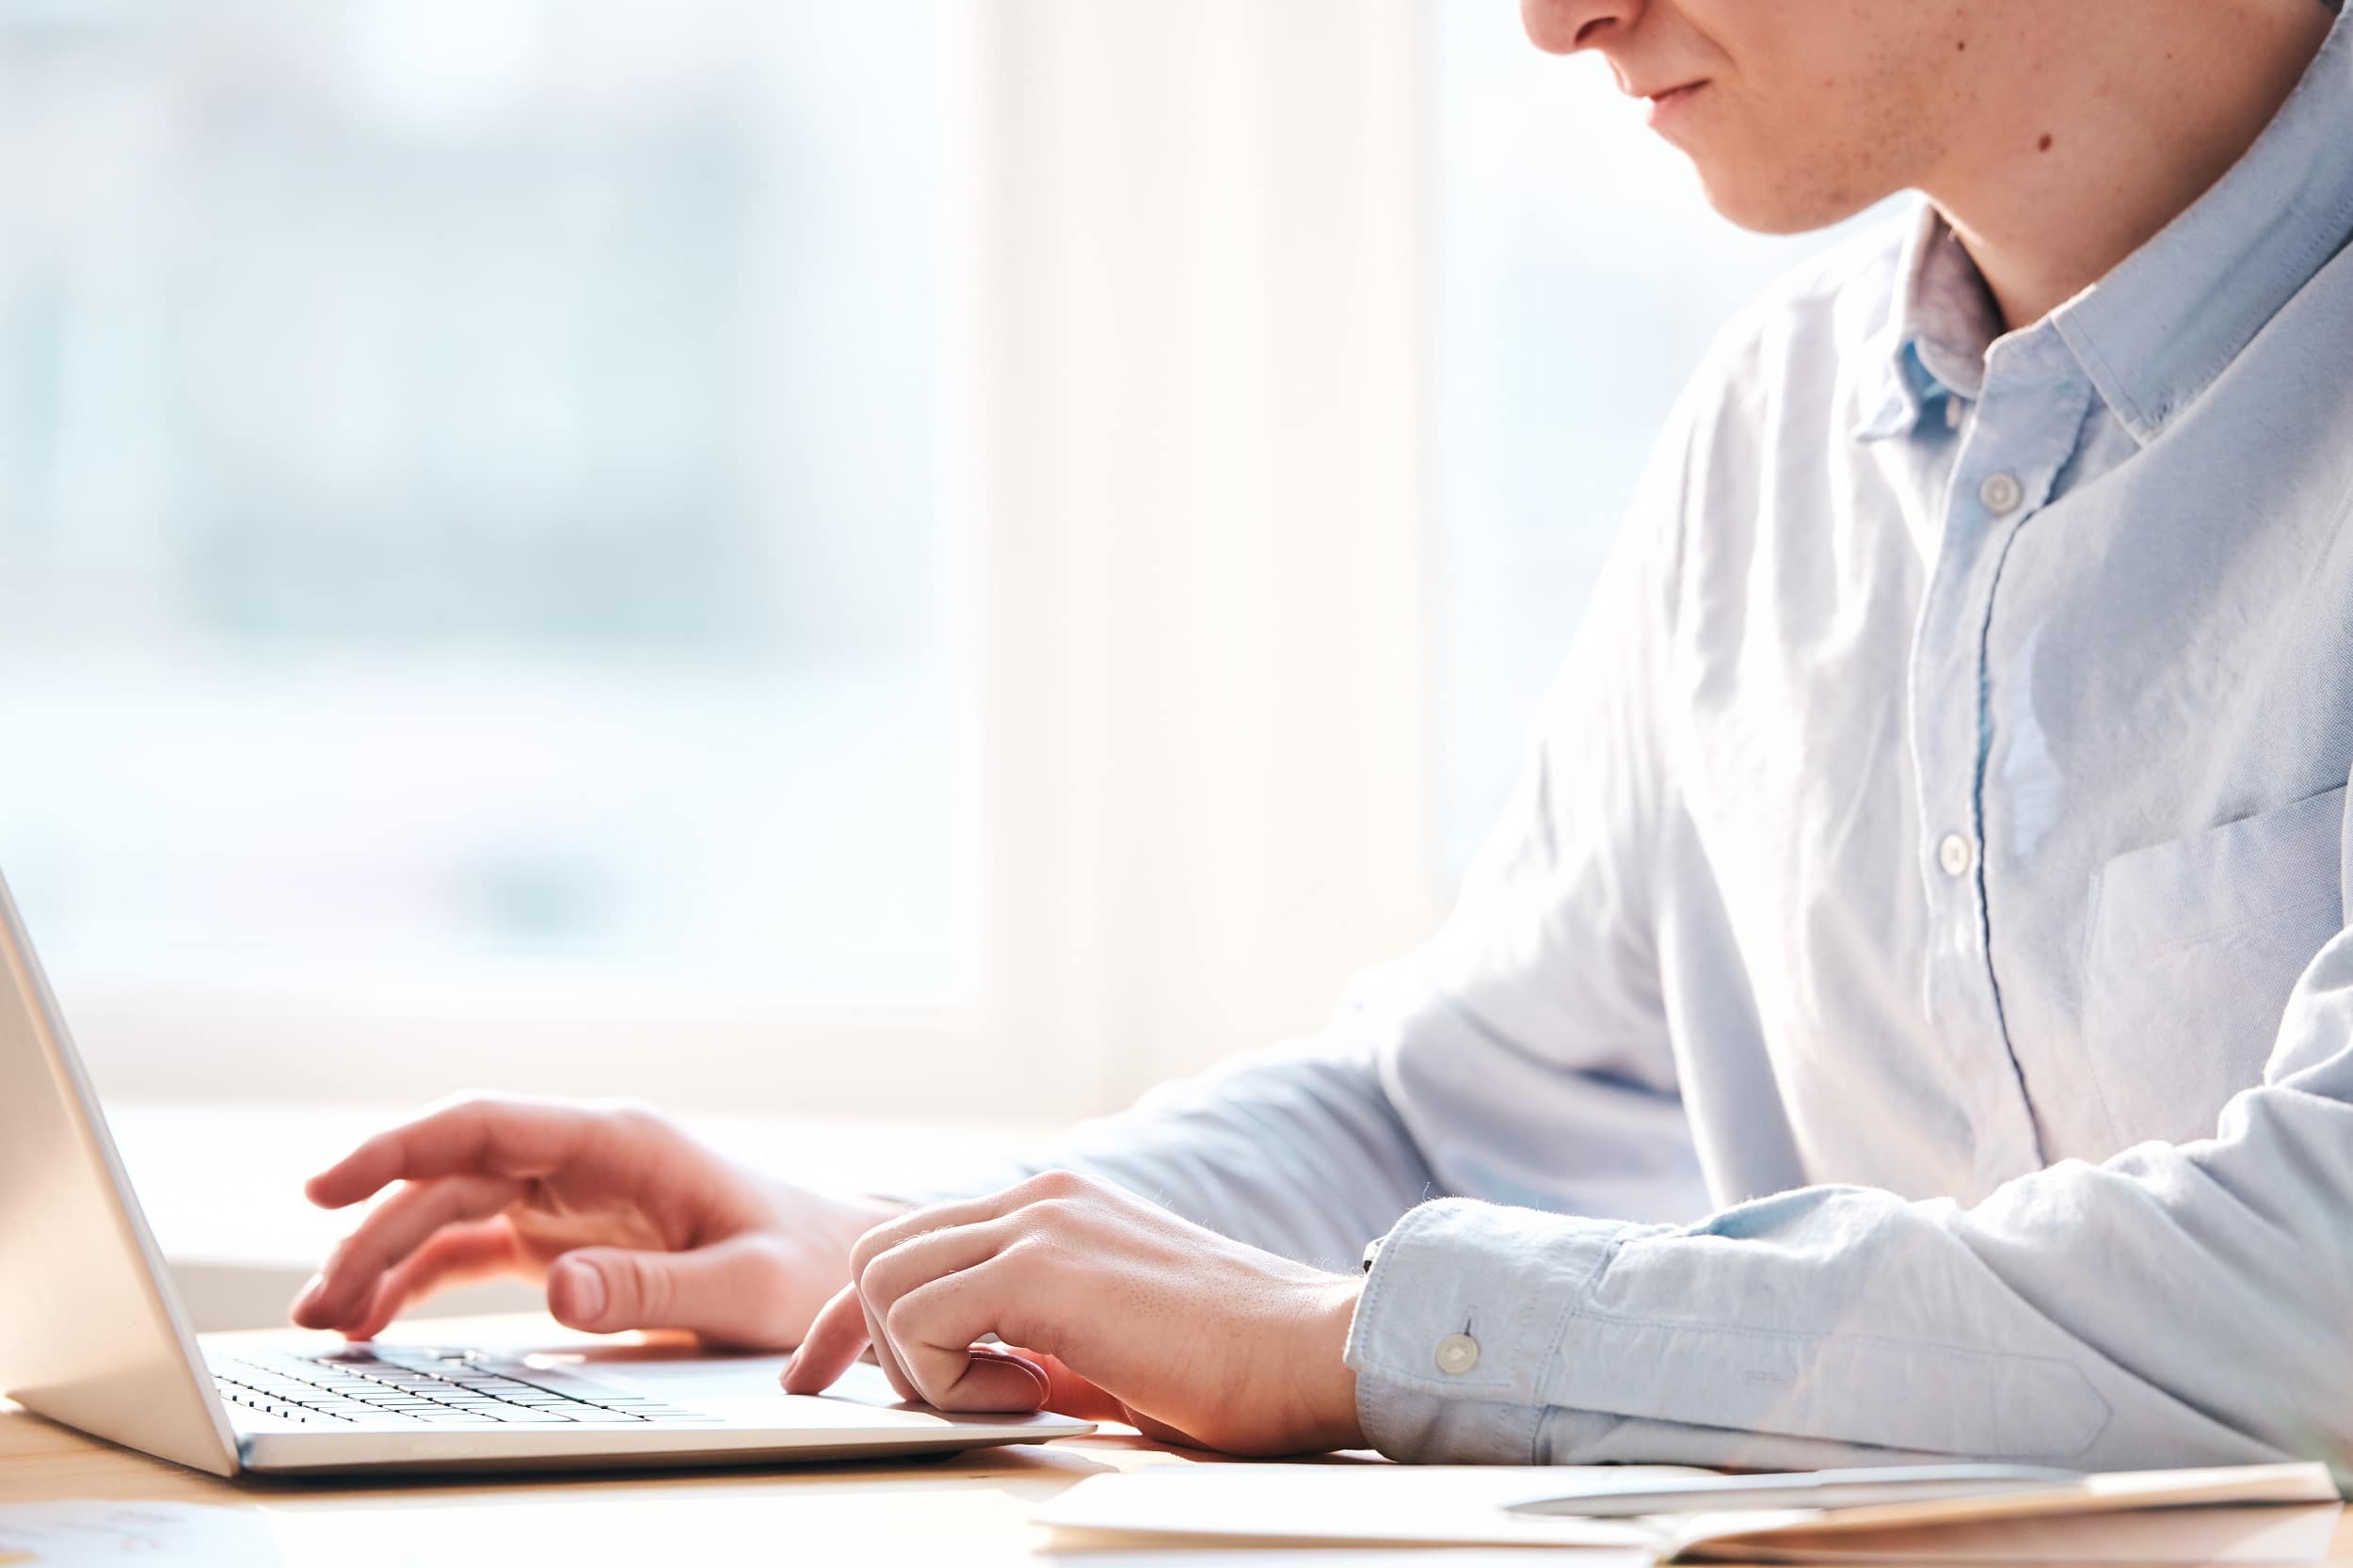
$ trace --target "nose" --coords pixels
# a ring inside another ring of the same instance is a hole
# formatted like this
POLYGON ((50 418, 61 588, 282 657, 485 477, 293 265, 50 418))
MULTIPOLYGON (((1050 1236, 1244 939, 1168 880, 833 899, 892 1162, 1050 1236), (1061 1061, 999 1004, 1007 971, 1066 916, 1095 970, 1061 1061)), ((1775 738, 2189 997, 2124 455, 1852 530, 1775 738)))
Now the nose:
POLYGON ((1632 27, 1644 8, 1645 0, 1522 0, 1523 24, 1532 43, 1545 52, 1561 55, 1604 45, 1632 27))

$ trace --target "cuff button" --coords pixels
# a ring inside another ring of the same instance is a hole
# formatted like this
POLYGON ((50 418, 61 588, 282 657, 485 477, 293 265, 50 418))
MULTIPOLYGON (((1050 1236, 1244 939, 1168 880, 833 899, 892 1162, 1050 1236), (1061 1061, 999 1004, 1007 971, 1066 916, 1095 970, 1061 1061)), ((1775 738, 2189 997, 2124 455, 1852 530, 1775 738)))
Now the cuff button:
POLYGON ((1473 1370, 1480 1361, 1481 1349, 1477 1341, 1467 1335, 1456 1334, 1444 1338, 1436 1348, 1435 1360, 1440 1371, 1449 1375, 1462 1375, 1473 1370))

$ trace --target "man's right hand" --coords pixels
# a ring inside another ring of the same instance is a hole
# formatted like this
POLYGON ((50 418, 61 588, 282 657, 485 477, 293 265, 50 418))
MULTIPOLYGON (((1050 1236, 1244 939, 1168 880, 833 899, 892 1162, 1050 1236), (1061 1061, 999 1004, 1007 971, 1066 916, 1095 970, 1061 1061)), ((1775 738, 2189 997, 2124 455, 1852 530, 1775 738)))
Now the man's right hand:
POLYGON ((861 1234, 903 1210, 881 1200, 840 1200, 763 1179, 722 1158, 654 1112, 636 1105, 469 1097, 369 1139, 305 1187, 314 1205, 340 1209, 402 1182, 338 1247, 291 1308, 296 1325, 370 1338, 407 1306, 444 1286, 506 1274, 544 1283, 550 1313, 566 1325, 590 1332, 682 1329, 715 1346, 792 1349, 827 1299, 849 1281, 849 1251, 861 1234))

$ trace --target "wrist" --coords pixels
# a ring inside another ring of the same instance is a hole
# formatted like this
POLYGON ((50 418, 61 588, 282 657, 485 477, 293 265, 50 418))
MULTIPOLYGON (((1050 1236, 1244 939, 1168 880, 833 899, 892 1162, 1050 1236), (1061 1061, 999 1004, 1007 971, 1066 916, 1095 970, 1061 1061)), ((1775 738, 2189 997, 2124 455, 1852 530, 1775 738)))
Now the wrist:
POLYGON ((902 1202, 867 1195, 844 1195, 815 1191, 781 1181, 770 1181, 768 1185, 770 1216, 767 1228, 793 1254, 797 1268, 818 1278, 828 1295, 848 1279, 850 1249, 870 1230, 899 1217, 911 1207, 902 1202))
POLYGON ((1357 1373, 1346 1364, 1345 1352, 1364 1283, 1360 1275, 1335 1276, 1312 1315, 1309 1352, 1300 1364, 1308 1369, 1308 1431, 1298 1451, 1318 1452, 1367 1447, 1357 1407, 1357 1373))

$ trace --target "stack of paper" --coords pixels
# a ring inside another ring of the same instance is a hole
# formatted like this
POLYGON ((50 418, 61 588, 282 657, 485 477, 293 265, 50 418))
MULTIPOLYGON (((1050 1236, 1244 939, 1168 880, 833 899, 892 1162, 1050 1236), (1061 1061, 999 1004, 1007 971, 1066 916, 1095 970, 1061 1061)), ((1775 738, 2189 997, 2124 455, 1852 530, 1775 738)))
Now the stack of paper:
POLYGON ((2328 1468, 2317 1464, 2099 1475, 2012 1494, 1845 1508, 1669 1514, 1601 1519, 1513 1511, 1513 1506, 1603 1478, 1690 1476, 1673 1469, 1199 1464, 1091 1478, 1054 1499, 1038 1515, 1064 1545, 1194 1543, 1588 1547, 1586 1568, 1710 1557, 1759 1561, 1868 1557, 1877 1561, 2317 1563, 2328 1557, 2341 1509, 2328 1468))

